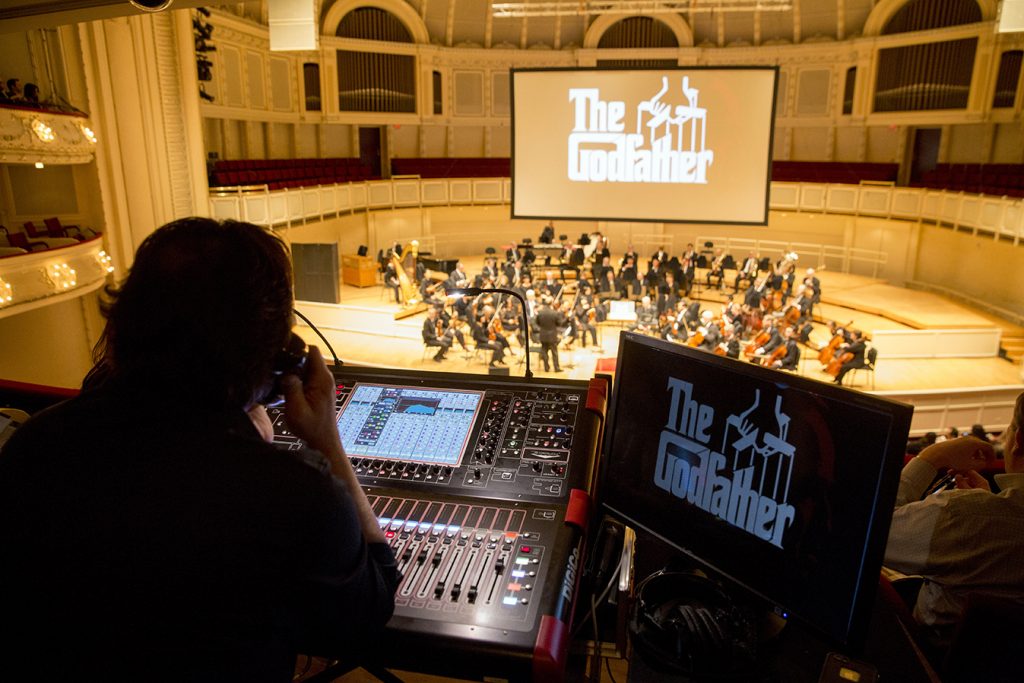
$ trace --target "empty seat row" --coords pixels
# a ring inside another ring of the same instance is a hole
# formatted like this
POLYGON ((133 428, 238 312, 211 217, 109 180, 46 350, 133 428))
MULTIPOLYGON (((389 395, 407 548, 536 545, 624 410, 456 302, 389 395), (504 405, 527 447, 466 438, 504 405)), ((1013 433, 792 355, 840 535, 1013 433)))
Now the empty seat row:
POLYGON ((359 158, 293 158, 291 159, 252 159, 222 160, 215 162, 213 170, 217 172, 263 170, 301 168, 352 167, 358 167, 363 164, 359 158))
POLYGON ((896 182, 899 165, 890 163, 852 162, 810 162, 776 161, 772 165, 772 180, 783 182, 808 182, 858 184, 863 181, 882 182, 896 182))
POLYGON ((482 177, 509 177, 511 165, 509 158, 396 158, 391 161, 392 175, 418 175, 424 178, 482 177))

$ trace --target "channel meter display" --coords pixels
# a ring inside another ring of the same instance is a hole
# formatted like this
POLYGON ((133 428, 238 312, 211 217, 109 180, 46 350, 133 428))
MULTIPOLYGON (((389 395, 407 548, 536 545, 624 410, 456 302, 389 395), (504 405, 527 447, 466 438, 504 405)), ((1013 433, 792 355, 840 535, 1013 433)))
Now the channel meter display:
POLYGON ((354 457, 366 457, 453 466, 458 465, 465 450, 475 418, 483 397, 483 392, 472 391, 425 389, 403 386, 357 383, 338 420, 338 429, 347 454, 354 457))

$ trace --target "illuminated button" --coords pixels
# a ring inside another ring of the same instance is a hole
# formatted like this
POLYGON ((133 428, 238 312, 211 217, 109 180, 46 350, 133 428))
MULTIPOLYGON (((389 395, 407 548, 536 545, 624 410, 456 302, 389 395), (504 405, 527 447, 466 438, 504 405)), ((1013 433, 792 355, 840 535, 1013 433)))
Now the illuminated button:
POLYGON ((386 527, 391 521, 391 518, 379 518, 378 521, 381 527, 382 528, 386 527))
POLYGON ((441 524, 434 524, 431 530, 431 534, 435 536, 439 535, 445 529, 445 525, 441 524))
POLYGON ((519 601, 515 596, 509 596, 504 598, 503 599, 503 604, 513 606, 517 605, 519 601))
POLYGON ((421 533, 425 533, 431 528, 431 524, 428 522, 421 522, 419 525, 419 532, 421 533))
POLYGON ((532 552, 532 548, 533 547, 524 545, 520 547, 520 552, 525 553, 523 554, 528 554, 532 552))
POLYGON ((404 527, 404 531, 408 532, 412 532, 417 526, 417 522, 410 520, 405 523, 404 527))
POLYGON ((517 565, 526 565, 530 563, 530 558, 518 557, 514 560, 517 565))
POLYGON ((396 530, 402 527, 404 523, 404 520, 398 519, 393 519, 390 526, 391 530, 396 530))
POLYGON ((513 570, 510 575, 514 578, 524 578, 526 575, 525 571, 519 570, 513 570))
POLYGON ((521 584, 517 583, 518 582, 508 583, 507 589, 513 592, 519 592, 522 588, 521 584))
POLYGON ((394 537, 396 532, 392 531, 387 531, 385 534, 386 538, 390 539, 394 537))

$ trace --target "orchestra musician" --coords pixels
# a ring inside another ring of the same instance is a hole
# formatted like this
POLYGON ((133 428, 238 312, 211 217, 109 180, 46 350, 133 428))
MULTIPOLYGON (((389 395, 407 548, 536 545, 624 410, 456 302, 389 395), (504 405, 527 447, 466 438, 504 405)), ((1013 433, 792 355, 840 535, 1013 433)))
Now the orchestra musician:
POLYGON ((678 300, 678 291, 675 280, 675 276, 671 271, 667 271, 662 282, 657 288, 658 299, 657 302, 657 309, 660 315, 661 313, 674 313, 678 300))
POLYGON ((630 244, 620 260, 619 264, 620 270, 625 267, 628 261, 632 260, 634 266, 639 260, 639 256, 632 244, 630 244))
POLYGON ((657 260, 661 263, 665 263, 669 257, 668 253, 665 251, 664 246, 659 246, 655 253, 651 256, 651 261, 657 260))
POLYGON ((394 291, 395 302, 401 304, 401 289, 399 279, 393 261, 389 260, 386 265, 383 275, 384 286, 394 291))
POLYGON ((700 302, 695 301, 687 304, 684 316, 685 323, 690 331, 696 330, 700 323, 700 302))
POLYGON ((653 259, 647 272, 644 277, 644 285, 647 292, 657 295, 664 278, 665 272, 661 265, 661 262, 657 259, 653 259))
POLYGON ((801 353, 797 341, 797 335, 792 327, 786 330, 784 346, 780 347, 785 349, 784 356, 773 361, 772 366, 779 369, 794 371, 798 368, 801 353))
POLYGON ((468 347, 465 340, 465 336, 460 327, 465 324, 465 320, 449 314, 445 307, 443 302, 433 303, 433 307, 438 310, 438 317, 442 324, 443 335, 452 345, 456 340, 464 351, 468 351, 468 347))
POLYGON ((498 275, 497 261, 493 256, 485 258, 483 267, 480 275, 484 281, 494 281, 497 279, 498 275))
POLYGON ((451 345, 451 340, 444 336, 443 324, 439 317, 439 310, 435 307, 431 307, 427 309, 427 316, 423 323, 422 336, 425 346, 430 347, 438 347, 437 353, 433 356, 433 360, 438 363, 444 360, 451 345))
POLYGON ((491 327, 490 316, 482 309, 478 314, 470 319, 472 336, 478 348, 486 348, 492 351, 489 366, 504 365, 504 349, 508 342, 504 339, 504 344, 498 340, 491 327))
POLYGON ((746 291, 744 295, 744 304, 750 308, 756 310, 760 310, 762 306, 762 301, 767 295, 770 284, 771 276, 771 266, 769 266, 769 272, 764 275, 759 281, 755 281, 746 291))
POLYGON ((558 299, 562 296, 563 285, 555 277, 553 271, 549 270, 545 274, 545 279, 541 282, 537 284, 536 288, 553 299, 558 299))
POLYGON ((574 336, 579 334, 579 340, 581 347, 586 347, 586 338, 589 331, 592 338, 592 346, 598 347, 596 321, 597 323, 597 309, 591 296, 584 290, 577 302, 575 309, 572 313, 575 320, 575 331, 574 336))
POLYGON ((740 281, 747 281, 752 285, 754 284, 758 270, 758 261, 754 251, 750 251, 741 266, 737 271, 734 286, 734 290, 738 293, 740 281))
POLYGON ((628 298, 632 296, 640 296, 642 287, 636 265, 636 261, 631 257, 627 257, 624 261, 624 265, 620 268, 619 278, 623 288, 623 297, 628 298))
POLYGON ((465 266, 461 260, 456 263, 456 267, 449 275, 449 280, 452 289, 461 289, 469 286, 469 278, 465 271, 465 266))
POLYGON ((684 318, 687 308, 686 302, 680 299, 676 304, 671 323, 665 334, 666 340, 682 343, 686 342, 689 336, 688 327, 684 318))
POLYGON ((621 298, 622 283, 616 275, 613 269, 608 268, 604 273, 602 278, 597 281, 597 290, 603 299, 617 299, 621 298))
POLYGON ((724 356, 734 359, 738 359, 740 352, 740 347, 736 332, 736 327, 726 322, 723 327, 722 335, 722 339, 718 347, 724 356))
POLYGON ((837 384, 842 384, 843 377, 851 370, 857 368, 862 368, 866 367, 866 362, 865 358, 866 350, 866 344, 863 333, 859 330, 852 330, 852 341, 848 344, 840 346, 840 350, 835 354, 838 356, 845 354, 850 354, 851 358, 842 363, 834 381, 837 384))
POLYGON ((649 296, 643 296, 640 304, 637 308, 637 320, 635 324, 629 328, 632 331, 636 331, 648 334, 655 334, 658 324, 658 313, 649 296))
POLYGON ((754 357, 751 362, 760 362, 763 356, 770 354, 785 341, 778 329, 775 319, 769 316, 764 319, 764 327, 761 334, 767 336, 767 340, 763 344, 754 350, 754 357))
POLYGON ((724 263, 725 255, 722 248, 715 248, 714 257, 710 263, 708 272, 706 274, 706 283, 709 288, 712 286, 711 280, 714 276, 718 278, 717 289, 723 289, 724 275, 724 263))
POLYGON ((697 254, 692 243, 688 243, 680 262, 684 277, 684 292, 685 296, 689 297, 694 281, 697 258, 697 254))
POLYGON ((541 345, 541 356, 545 371, 550 371, 552 364, 555 372, 561 372, 558 351, 558 346, 560 335, 560 330, 565 324, 565 319, 558 311, 552 308, 550 298, 544 297, 537 312, 535 320, 538 330, 538 339, 541 345))
POLYGON ((721 328, 718 323, 714 321, 713 315, 711 311, 704 311, 701 315, 701 324, 698 330, 703 335, 703 340, 697 347, 707 351, 714 351, 722 340, 721 328))
POLYGON ((595 263, 604 263, 605 259, 610 259, 610 252, 608 238, 603 236, 598 232, 599 237, 599 241, 593 255, 593 259, 595 263))
POLYGON ((813 313, 813 306, 819 304, 821 299, 821 283, 819 278, 817 277, 813 268, 807 268, 803 282, 803 284, 809 288, 811 293, 811 307, 810 312, 813 313))
POLYGON ((605 272, 610 271, 614 272, 610 263, 610 256, 604 256, 599 261, 592 269, 592 273, 596 283, 599 283, 605 279, 605 272))

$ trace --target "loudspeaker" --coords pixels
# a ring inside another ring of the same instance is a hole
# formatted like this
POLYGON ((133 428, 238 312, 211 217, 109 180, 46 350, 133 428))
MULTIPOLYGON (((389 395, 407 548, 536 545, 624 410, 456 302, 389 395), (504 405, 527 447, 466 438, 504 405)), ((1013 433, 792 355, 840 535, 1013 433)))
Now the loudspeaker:
POLYGON ((332 303, 340 303, 338 247, 336 243, 320 244, 305 244, 293 243, 291 248, 295 286, 295 298, 299 300, 332 303))
POLYGON ((357 253, 360 257, 364 257, 367 256, 368 252, 368 247, 365 245, 360 245, 358 248, 357 253))
POLYGON ((645 578, 637 588, 637 598, 630 611, 629 629, 633 646, 649 666, 658 670, 687 676, 695 680, 710 678, 717 680, 747 680, 755 662, 757 638, 750 616, 742 609, 713 581, 698 574, 661 570, 645 578))
POLYGON ((496 366, 490 366, 488 369, 488 375, 510 376, 510 370, 508 367, 496 366))

